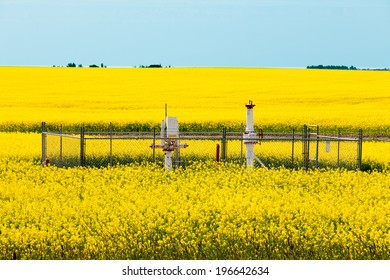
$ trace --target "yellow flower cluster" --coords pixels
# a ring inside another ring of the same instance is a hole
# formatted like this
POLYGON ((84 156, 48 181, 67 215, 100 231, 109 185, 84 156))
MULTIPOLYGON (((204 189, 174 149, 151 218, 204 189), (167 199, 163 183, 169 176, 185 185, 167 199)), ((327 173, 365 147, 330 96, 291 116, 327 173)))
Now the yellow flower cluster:
POLYGON ((389 72, 361 71, 337 71, 294 69, 184 68, 172 69, 111 69, 27 67, 0 67, 0 109, 2 113, 0 119, 1 129, 24 130, 39 128, 40 122, 72 124, 108 125, 111 121, 119 125, 135 123, 150 123, 156 126, 164 116, 164 104, 168 104, 168 115, 177 116, 183 127, 187 124, 187 129, 202 127, 212 127, 219 123, 238 129, 245 121, 245 104, 250 98, 255 104, 255 124, 269 130, 284 130, 292 126, 301 128, 304 123, 314 123, 325 129, 340 127, 356 130, 361 127, 369 134, 388 134, 390 125, 389 72))
POLYGON ((82 168, 58 169, 54 167, 42 168, 32 163, 0 160, 0 259, 390 259, 390 174, 340 171, 294 171, 285 169, 275 170, 256 169, 248 171, 235 164, 197 163, 186 169, 179 169, 167 174, 159 167, 152 165, 134 165, 111 168, 82 168))

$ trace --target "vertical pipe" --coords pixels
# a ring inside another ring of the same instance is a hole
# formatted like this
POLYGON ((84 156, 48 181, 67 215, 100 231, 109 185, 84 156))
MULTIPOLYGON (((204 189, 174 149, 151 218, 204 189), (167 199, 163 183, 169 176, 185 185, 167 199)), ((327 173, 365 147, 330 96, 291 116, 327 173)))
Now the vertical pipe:
POLYGON ((172 170, 172 151, 165 151, 165 168, 167 172, 173 171, 172 170))
POLYGON ((47 152, 47 148, 46 146, 47 142, 46 127, 46 123, 44 122, 42 122, 42 153, 41 158, 42 166, 44 167, 46 163, 47 152))
POLYGON ((62 167, 63 165, 63 128, 61 123, 60 128, 60 149, 59 154, 60 152, 59 157, 59 167, 62 167))
POLYGON ((254 154, 254 145, 257 141, 258 137, 254 131, 254 111, 253 109, 255 105, 253 104, 251 100, 249 100, 248 104, 245 105, 246 109, 246 129, 244 135, 244 143, 246 146, 246 164, 247 168, 252 168, 254 164, 255 155, 254 154))
POLYGON ((246 146, 246 164, 247 168, 252 168, 254 165, 254 144, 250 143, 247 143, 246 146))
POLYGON ((357 166, 358 170, 362 170, 362 146, 363 136, 362 129, 359 129, 358 136, 358 149, 357 162, 357 166))
POLYGON ((246 132, 253 132, 254 130, 254 116, 253 107, 256 105, 253 105, 250 101, 250 104, 246 105, 247 108, 246 113, 246 132))
POLYGON ((216 162, 219 163, 220 161, 220 145, 218 144, 216 144, 216 162))
POLYGON ((166 120, 162 120, 161 123, 161 129, 160 133, 161 143, 162 146, 165 144, 167 135, 166 130, 166 120))
POLYGON ((111 121, 110 124, 109 128, 110 134, 110 153, 109 151, 110 155, 109 155, 110 157, 110 167, 114 166, 113 165, 113 126, 111 121))

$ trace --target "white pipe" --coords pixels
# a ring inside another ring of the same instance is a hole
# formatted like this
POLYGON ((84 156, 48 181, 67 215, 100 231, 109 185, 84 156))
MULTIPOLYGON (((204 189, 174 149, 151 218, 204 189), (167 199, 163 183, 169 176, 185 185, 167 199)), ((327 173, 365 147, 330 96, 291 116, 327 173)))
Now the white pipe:
POLYGON ((166 171, 172 171, 172 151, 165 151, 165 167, 166 171))
POLYGON ((254 130, 254 117, 253 106, 252 108, 248 108, 247 106, 246 115, 246 132, 253 132, 254 130))
POLYGON ((246 145, 246 164, 247 168, 253 168, 254 164, 254 157, 255 159, 254 150, 254 145, 255 144, 249 143, 247 144, 246 145))
POLYGON ((247 168, 252 168, 254 165, 255 154, 254 153, 254 145, 257 141, 257 136, 255 132, 254 131, 254 112, 253 107, 256 106, 252 103, 251 99, 248 104, 244 105, 246 106, 246 128, 245 132, 243 136, 244 140, 244 144, 246 145, 246 162, 247 168))

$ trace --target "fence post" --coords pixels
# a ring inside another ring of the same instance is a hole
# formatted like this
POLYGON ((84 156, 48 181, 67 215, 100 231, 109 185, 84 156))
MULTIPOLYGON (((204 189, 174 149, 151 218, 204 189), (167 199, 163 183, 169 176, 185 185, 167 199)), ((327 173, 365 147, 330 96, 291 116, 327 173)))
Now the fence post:
POLYGON ((363 136, 362 129, 359 129, 358 136, 358 149, 357 162, 357 166, 358 170, 362 170, 362 146, 363 136))
POLYGON ((241 131, 240 150, 240 166, 244 165, 243 164, 243 153, 244 137, 244 130, 243 125, 241 125, 241 129, 240 133, 241 131))
POLYGON ((319 128, 320 127, 316 126, 316 151, 315 164, 315 168, 318 168, 319 164, 318 166, 319 152, 319 128))
POLYGON ((63 138, 62 133, 63 135, 63 128, 61 123, 60 128, 60 143, 59 160, 59 167, 61 167, 62 169, 63 163, 63 138))
POLYGON ((152 153, 152 160, 154 164, 155 161, 155 150, 156 134, 156 127, 154 127, 153 130, 153 138, 152 153))
POLYGON ((84 166, 85 162, 85 147, 84 130, 84 126, 82 126, 80 130, 80 166, 84 166))
POLYGON ((294 168, 294 153, 295 137, 295 130, 293 127, 292 132, 292 153, 291 164, 291 168, 294 168))
POLYGON ((308 168, 308 147, 308 129, 307 125, 304 125, 303 133, 302 138, 303 145, 302 149, 303 161, 303 167, 306 171, 308 168))
POLYGON ((221 152, 221 160, 224 161, 226 160, 227 154, 227 142, 226 129, 227 128, 223 127, 222 134, 221 152))
POLYGON ((41 162, 43 167, 44 167, 46 163, 47 151, 47 142, 46 127, 46 123, 44 122, 42 122, 42 149, 41 162))
POLYGON ((113 165, 113 126, 111 121, 110 123, 109 129, 110 133, 110 167, 114 166, 113 165))
POLYGON ((341 130, 342 129, 338 128, 338 135, 337 133, 338 143, 337 158, 337 166, 340 167, 340 144, 341 130))

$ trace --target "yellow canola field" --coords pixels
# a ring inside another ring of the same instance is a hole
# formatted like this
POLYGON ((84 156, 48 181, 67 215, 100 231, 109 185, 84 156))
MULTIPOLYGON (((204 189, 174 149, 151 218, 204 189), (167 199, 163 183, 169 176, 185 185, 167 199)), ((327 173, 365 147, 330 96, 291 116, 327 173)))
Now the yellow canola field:
POLYGON ((185 170, 179 169, 167 175, 160 167, 153 165, 134 165, 100 169, 86 168, 58 169, 54 167, 45 168, 26 162, 0 162, 0 172, 2 179, 0 183, 0 259, 390 259, 390 204, 389 173, 371 173, 342 171, 336 170, 326 172, 258 169, 248 171, 237 165, 229 164, 216 166, 213 162, 193 165, 185 170))
MULTIPOLYGON (((0 133, 0 159, 31 161, 37 163, 41 160, 41 134, 35 133, 0 133)), ((278 166, 283 165, 290 166, 291 162, 292 145, 291 141, 264 141, 259 144, 255 145, 255 152, 258 157, 265 162, 271 158, 270 165, 274 163, 278 166)), ((363 164, 372 169, 379 167, 380 170, 390 169, 390 142, 376 141, 363 141, 363 164)), ((136 159, 140 159, 151 160, 152 154, 152 150, 150 147, 152 140, 113 140, 113 153, 114 157, 129 156, 136 159)), ((181 140, 190 146, 185 149, 181 149, 180 153, 182 157, 193 160, 214 160, 216 153, 216 144, 221 144, 220 141, 200 140, 181 140)), ((102 166, 107 166, 109 162, 108 158, 109 156, 110 145, 108 140, 91 140, 86 147, 88 157, 95 158, 105 158, 105 164, 102 166)), ((228 158, 235 158, 237 163, 240 156, 245 163, 245 146, 238 140, 230 140, 227 145, 227 154, 228 158)), ((79 139, 74 139, 68 140, 63 138, 63 154, 64 158, 79 157, 79 139)), ((356 161, 356 143, 345 143, 341 142, 340 153, 340 161, 356 161)), ((331 166, 335 164, 337 149, 337 142, 332 142, 331 147, 331 153, 325 152, 325 143, 321 143, 319 149, 320 160, 329 161, 331 166)), ((48 136, 48 141, 49 145, 48 154, 49 159, 59 156, 59 137, 52 137, 48 136)), ((294 166, 300 167, 302 163, 302 142, 297 139, 294 145, 294 166)), ((156 158, 160 158, 164 155, 161 149, 156 149, 155 154, 156 158)))
POLYGON ((68 68, 34 67, 0 67, 0 125, 3 130, 11 128, 14 130, 32 127, 39 127, 40 122, 72 124, 90 124, 114 122, 118 124, 139 123, 151 123, 156 126, 164 116, 164 106, 168 103, 168 114, 176 116, 183 125, 196 123, 204 126, 221 123, 227 126, 238 127, 245 122, 245 104, 252 99, 255 104, 255 124, 271 130, 280 130, 293 126, 301 128, 304 123, 314 123, 326 128, 342 127, 355 130, 362 127, 369 134, 390 134, 390 72, 364 71, 345 71, 293 69, 221 68, 166 68, 162 69, 68 68))
MULTIPOLYGON (((41 134, 35 133, 0 133, 0 158, 12 160, 18 160, 39 162, 41 158, 41 134)), ((376 141, 363 141, 363 158, 362 162, 373 169, 377 167, 382 170, 386 169, 390 169, 390 142, 376 141)), ((279 160, 279 162, 273 162, 279 166, 281 162, 285 162, 285 167, 291 164, 291 156, 292 146, 291 141, 265 141, 255 146, 255 153, 262 160, 268 159, 279 160)), ((152 150, 150 147, 152 140, 117 140, 113 142, 113 156, 129 156, 134 158, 151 160, 152 154, 152 150)), ((181 156, 189 158, 194 160, 199 159, 206 159, 211 160, 215 159, 216 151, 216 144, 222 144, 218 141, 184 140, 183 142, 189 145, 187 149, 181 149, 181 156)), ((105 157, 107 166, 110 146, 108 140, 93 140, 92 142, 88 141, 87 150, 87 155, 93 158, 105 157)), ((238 158, 242 157, 245 162, 245 145, 242 145, 240 140, 228 141, 227 150, 227 156, 230 158, 238 158)), ((79 139, 67 140, 64 137, 63 142, 64 158, 69 157, 79 157, 79 139)), ((347 161, 354 161, 356 156, 356 143, 341 143, 340 159, 347 161)), ((329 160, 332 166, 335 164, 337 149, 337 142, 331 144, 331 153, 325 152, 325 143, 321 143, 319 153, 322 160, 329 160)), ((59 157, 59 137, 48 137, 48 141, 50 148, 48 151, 49 159, 53 156, 59 157)), ((302 159, 302 141, 296 140, 294 147, 294 156, 295 166, 300 166, 302 159)), ((156 149, 155 154, 156 158, 164 156, 161 149, 156 149)))
POLYGON ((8 160, 13 161, 13 160, 34 161, 39 161, 41 157, 41 146, 42 148, 41 139, 42 139, 41 134, 35 133, 8 133, 0 132, 0 158, 4 160, 8 160))
MULTIPOLYGON (((363 141, 363 163, 381 166, 382 172, 366 172, 341 170, 313 171, 256 168, 248 172, 236 164, 195 163, 167 174, 161 166, 150 164, 134 164, 112 168, 42 168, 39 163, 41 154, 41 135, 37 133, 0 133, 0 259, 390 259, 390 173, 389 142, 363 141)), ((390 125, 389 72, 301 70, 295 69, 93 69, 0 67, 0 130, 30 131, 42 121, 54 124, 108 124, 111 120, 119 125, 138 122, 158 124, 164 115, 164 104, 168 104, 169 115, 176 115, 181 124, 197 123, 201 126, 212 126, 218 122, 238 127, 245 122, 245 103, 250 99, 255 102, 255 125, 275 130, 305 123, 316 123, 325 128, 342 127, 356 129, 362 127, 366 134, 388 135, 390 125)), ((290 143, 279 142, 276 146, 263 143, 254 149, 259 157, 289 155, 290 143)), ((134 155, 150 153, 150 141, 144 140, 135 145, 114 143, 114 152, 134 155)), ((215 153, 215 143, 189 142, 190 146, 182 155, 197 157, 200 153, 212 158, 215 153)), ((108 143, 97 140, 94 145, 87 145, 87 155, 100 156, 108 151, 108 143)), ((240 141, 228 144, 228 153, 241 154, 240 141)), ((79 141, 68 140, 68 152, 78 154, 79 141)), ((301 153, 301 146, 296 146, 296 154, 301 153)))

